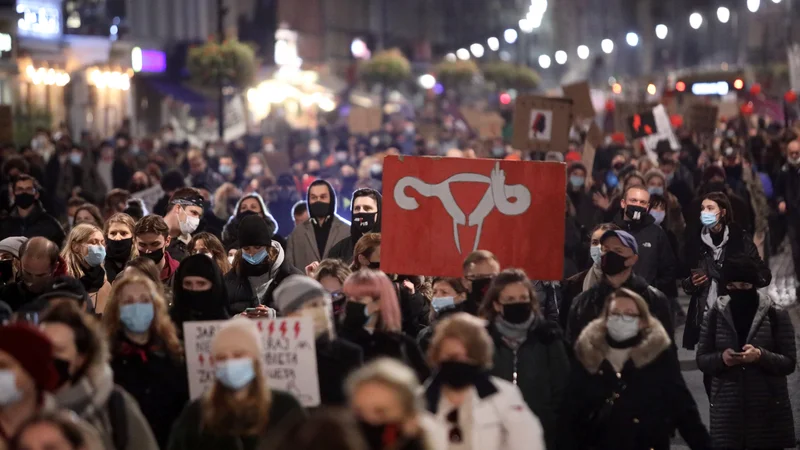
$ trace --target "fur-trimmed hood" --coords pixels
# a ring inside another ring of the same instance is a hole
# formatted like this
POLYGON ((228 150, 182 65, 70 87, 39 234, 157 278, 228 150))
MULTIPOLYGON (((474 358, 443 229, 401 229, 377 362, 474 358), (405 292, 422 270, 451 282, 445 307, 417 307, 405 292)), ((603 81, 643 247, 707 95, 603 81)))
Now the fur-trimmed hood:
MULTIPOLYGON (((606 320, 601 317, 590 322, 580 334, 575 344, 575 356, 588 372, 593 374, 597 373, 608 352, 609 348, 606 338, 607 333, 606 320)), ((672 341, 663 326, 657 319, 651 318, 650 327, 642 330, 643 337, 640 343, 631 349, 630 358, 636 368, 641 368, 652 362, 664 351, 670 347, 672 341)))

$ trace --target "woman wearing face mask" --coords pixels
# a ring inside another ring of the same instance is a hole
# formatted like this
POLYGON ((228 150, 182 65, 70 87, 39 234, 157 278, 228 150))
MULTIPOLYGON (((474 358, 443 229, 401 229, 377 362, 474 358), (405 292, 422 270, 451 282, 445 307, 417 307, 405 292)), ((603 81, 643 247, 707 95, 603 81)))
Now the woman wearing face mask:
POLYGON ((193 255, 186 258, 178 268, 173 289, 173 304, 170 310, 170 315, 178 331, 178 335, 182 337, 183 323, 189 321, 227 320, 230 316, 225 306, 227 295, 226 285, 220 270, 214 261, 203 255, 193 255))
POLYGON ((428 413, 423 409, 416 397, 420 388, 419 383, 413 371, 407 366, 393 359, 381 358, 363 367, 349 376, 346 385, 351 409, 357 420, 368 450, 444 450, 447 446, 446 430, 428 413))
MULTIPOLYGON (((229 219, 222 232, 222 242, 224 246, 228 247, 237 242, 239 235, 239 227, 243 219, 250 215, 257 215, 265 219, 269 228, 270 235, 275 237, 278 230, 277 223, 267 208, 262 197, 256 193, 252 193, 244 196, 237 202, 233 214, 229 219)), ((285 242, 281 242, 285 247, 285 242)))
POLYGON ((66 412, 43 412, 33 417, 22 425, 18 433, 10 443, 9 450, 106 450, 97 432, 87 423, 66 412))
POLYGON ((190 255, 201 254, 205 255, 214 260, 224 275, 230 271, 231 267, 227 254, 223 246, 217 237, 212 234, 205 232, 194 234, 188 246, 190 255))
POLYGON ((250 317, 265 317, 272 313, 274 291, 289 275, 302 274, 289 264, 284 255, 283 246, 271 239, 270 227, 265 219, 257 215, 251 215, 243 219, 239 227, 239 239, 240 249, 235 256, 232 269, 225 277, 227 288, 227 307, 231 316, 245 312, 250 317))
POLYGON ((583 329, 575 343, 576 364, 573 364, 559 423, 559 449, 574 450, 581 449, 634 450, 646 448, 665 450, 670 449, 670 439, 676 427, 691 450, 711 449, 711 442, 692 396, 683 380, 677 357, 671 347, 671 339, 658 319, 651 315, 646 301, 633 291, 623 288, 617 290, 606 299, 602 314, 583 329))
POLYGON ((549 448, 555 448, 556 428, 559 408, 563 397, 569 370, 569 364, 561 330, 555 322, 548 321, 542 314, 539 302, 535 294, 533 285, 524 272, 518 269, 506 269, 495 278, 484 299, 481 316, 489 321, 488 331, 495 346, 492 374, 516 385, 520 390, 527 405, 541 421, 549 448))
POLYGON ((39 412, 55 409, 53 399, 47 393, 53 391, 58 386, 58 377, 54 363, 52 343, 38 330, 27 323, 19 322, 0 327, 0 448, 4 448, 12 436, 19 432, 24 422, 39 412))
POLYGON ((158 450, 158 445, 147 422, 134 398, 120 387, 115 386, 112 371, 108 363, 108 350, 105 332, 94 317, 81 311, 74 302, 56 302, 41 316, 41 329, 53 344, 60 385, 55 397, 59 408, 70 410, 91 424, 100 434, 106 449, 121 450, 158 450))
POLYGON ((423 399, 428 411, 435 415, 437 422, 447 430, 449 449, 541 450, 545 449, 542 426, 539 421, 527 406, 519 389, 513 384, 490 375, 493 359, 493 344, 482 320, 464 313, 459 313, 447 318, 437 325, 428 354, 431 364, 435 371, 433 377, 427 381, 423 399))
POLYGON ((103 266, 106 256, 105 240, 102 230, 90 224, 79 224, 71 230, 64 245, 61 255, 67 265, 67 274, 81 281, 90 297, 92 307, 96 314, 102 315, 111 290, 111 285, 108 281, 103 266))
POLYGON ((654 196, 660 196, 664 198, 667 204, 666 211, 666 217, 660 224, 665 230, 670 232, 682 239, 685 233, 686 225, 680 203, 677 198, 672 193, 667 190, 667 184, 666 177, 663 172, 655 168, 648 171, 645 176, 645 184, 651 196, 651 201, 654 196))
POLYGON ((369 361, 381 357, 390 357, 398 359, 412 367, 420 379, 426 379, 430 372, 415 340, 402 333, 402 318, 394 285, 383 272, 363 269, 348 276, 343 289, 347 299, 340 333, 342 337, 360 346, 364 353, 364 360, 369 361))
POLYGON ((448 278, 440 277, 434 279, 432 283, 433 292, 431 300, 430 311, 430 325, 422 329, 417 336, 417 341, 420 348, 424 353, 428 350, 435 327, 437 323, 453 313, 464 311, 464 303, 467 299, 469 292, 465 286, 461 278, 448 278))
POLYGON ((574 208, 574 213, 575 219, 582 230, 587 230, 592 228, 598 223, 602 221, 603 214, 603 210, 596 206, 593 200, 592 195, 591 182, 592 178, 591 174, 587 174, 587 168, 581 163, 577 162, 570 165, 568 171, 568 182, 567 193, 568 199, 574 208))
POLYGON ((381 233, 367 233, 361 237, 355 245, 353 263, 350 268, 354 272, 364 268, 368 268, 377 271, 380 267, 380 257, 381 233))
POLYGON ((321 406, 343 406, 346 400, 343 389, 346 376, 362 365, 363 355, 361 348, 345 340, 336 337, 332 313, 331 297, 321 284, 311 278, 299 275, 292 275, 285 280, 275 292, 275 306, 280 316, 293 317, 308 317, 312 319, 316 338, 315 345, 318 377, 320 386, 321 406))
POLYGON ((701 327, 705 316, 718 297, 727 294, 726 285, 720 284, 721 270, 726 260, 730 258, 745 255, 756 258, 761 262, 758 268, 758 279, 755 284, 757 288, 768 287, 772 278, 770 269, 760 258, 751 236, 735 221, 731 205, 726 195, 717 191, 703 196, 700 217, 702 228, 689 233, 686 240, 686 263, 692 274, 681 283, 686 294, 691 296, 683 338, 683 348, 694 349, 699 339, 701 327))
POLYGON ((189 398, 183 350, 174 325, 170 319, 165 301, 156 285, 150 280, 141 276, 127 276, 115 283, 103 319, 103 324, 108 337, 111 353, 111 366, 114 376, 114 382, 132 395, 139 405, 153 432, 160 447, 165 449, 172 424, 179 415, 189 398))
POLYGON ((334 259, 325 259, 319 263, 312 274, 313 278, 320 283, 331 296, 335 327, 339 327, 340 319, 344 312, 345 297, 342 291, 344 283, 348 276, 352 273, 348 266, 340 260, 334 259))
POLYGON ((108 281, 113 283, 119 273, 124 269, 127 262, 138 256, 138 250, 133 244, 133 232, 135 225, 134 219, 130 216, 124 213, 117 213, 110 217, 106 222, 103 231, 106 242, 106 255, 104 267, 108 281))
POLYGON ((786 377, 796 370, 795 336, 794 328, 787 312, 776 307, 767 294, 757 292, 758 274, 761 261, 753 257, 727 258, 723 270, 723 280, 727 293, 714 303, 704 322, 696 357, 698 367, 704 374, 712 377, 710 414, 713 446, 717 448, 741 449, 745 448, 787 448, 795 446, 794 424, 786 377))
POLYGON ((229 449, 256 450, 261 443, 265 442, 286 424, 303 417, 303 410, 295 398, 289 394, 269 388, 264 361, 264 350, 261 336, 254 322, 245 318, 233 318, 216 332, 211 342, 211 352, 214 362, 216 380, 208 392, 188 405, 175 423, 167 450, 207 450, 229 449))

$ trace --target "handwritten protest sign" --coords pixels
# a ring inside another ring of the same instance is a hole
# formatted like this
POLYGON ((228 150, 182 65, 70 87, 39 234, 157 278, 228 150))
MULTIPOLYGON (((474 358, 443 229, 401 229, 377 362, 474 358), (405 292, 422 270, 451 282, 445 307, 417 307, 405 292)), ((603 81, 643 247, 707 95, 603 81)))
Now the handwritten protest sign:
MULTIPOLYGON (((256 321, 265 351, 264 360, 265 373, 269 381, 270 387, 292 393, 305 408, 320 405, 320 397, 315 348, 315 339, 312 318, 295 318, 265 319, 256 321)), ((197 398, 212 386, 215 380, 213 355, 210 353, 212 336, 224 325, 225 321, 205 321, 201 322, 184 322, 185 347, 190 394, 192 399, 197 398)))
POLYGON ((521 95, 516 100, 513 119, 513 131, 512 144, 516 149, 523 150, 554 151, 565 153, 569 150, 568 145, 569 133, 572 120, 572 100, 564 98, 551 98, 528 95, 521 95))
POLYGON ((433 276, 461 276, 461 264, 468 254, 477 249, 486 249, 496 254, 503 266, 523 268, 532 279, 557 280, 563 278, 563 262, 566 167, 564 163, 451 158, 393 157, 384 159, 383 186, 384 197, 381 269, 389 273, 423 273, 433 276))

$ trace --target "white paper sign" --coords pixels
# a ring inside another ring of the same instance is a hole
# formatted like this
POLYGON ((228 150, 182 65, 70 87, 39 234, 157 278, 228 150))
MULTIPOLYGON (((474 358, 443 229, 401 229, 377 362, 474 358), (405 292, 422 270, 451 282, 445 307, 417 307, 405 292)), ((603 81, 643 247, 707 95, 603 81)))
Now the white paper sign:
POLYGON ((671 148, 676 151, 681 149, 680 144, 672 129, 669 116, 663 105, 660 104, 652 109, 657 132, 642 139, 643 145, 648 155, 653 162, 658 162, 656 150, 657 143, 663 140, 667 140, 670 144, 671 148))
MULTIPOLYGON (((260 331, 265 352, 263 361, 270 388, 281 390, 291 393, 306 408, 320 405, 320 397, 315 346, 315 337, 312 319, 307 317, 293 318, 264 319, 255 321, 260 331)), ((224 325, 225 321, 184 322, 185 347, 190 395, 194 400, 211 387, 215 380, 213 355, 210 353, 212 336, 224 325)))

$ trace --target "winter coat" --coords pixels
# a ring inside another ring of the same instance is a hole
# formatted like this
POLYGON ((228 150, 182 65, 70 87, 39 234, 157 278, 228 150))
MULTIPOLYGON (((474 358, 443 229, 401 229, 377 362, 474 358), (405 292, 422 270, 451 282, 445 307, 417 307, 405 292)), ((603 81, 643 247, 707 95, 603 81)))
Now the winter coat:
POLYGON ((59 407, 73 412, 91 424, 99 433, 106 449, 113 450, 159 450, 158 444, 136 400, 121 387, 115 386, 111 369, 107 364, 97 367, 91 367, 85 376, 72 385, 59 391, 56 395, 56 401, 59 407))
POLYGON ((56 244, 60 247, 63 243, 65 239, 65 233, 60 223, 52 216, 46 213, 41 203, 37 203, 27 217, 23 218, 19 215, 18 209, 15 207, 7 218, 0 223, 0 240, 10 237, 17 236, 23 236, 29 238, 40 236, 47 238, 56 244))
MULTIPOLYGON (((485 381, 478 384, 470 389, 471 421, 471 448, 478 450, 545 450, 542 427, 539 421, 526 404, 519 389, 514 385, 504 380, 494 377, 487 377, 485 381)), ((429 412, 435 415, 439 424, 449 430, 453 427, 438 409, 441 395, 441 384, 434 378, 426 382, 423 399, 429 412)))
POLYGON ((343 327, 340 332, 340 337, 347 340, 361 348, 365 363, 381 357, 387 357, 394 358, 406 364, 414 370, 419 380, 426 380, 430 374, 430 370, 415 340, 404 334, 380 330, 376 330, 371 333, 363 328, 354 329, 343 327))
POLYGON ((603 211, 593 203, 592 192, 582 188, 576 191, 569 188, 567 190, 568 198, 574 208, 576 221, 579 227, 581 236, 586 236, 597 224, 601 223, 603 216, 603 211))
MULTIPOLYGON (((770 269, 760 258, 756 247, 750 235, 740 226, 735 223, 727 225, 729 232, 728 241, 725 246, 720 261, 714 262, 714 251, 701 240, 699 229, 687 238, 687 250, 686 259, 688 267, 692 269, 700 269, 711 278, 716 276, 719 280, 725 259, 745 255, 759 261, 759 277, 761 281, 756 287, 761 288, 769 285, 772 278, 770 269)), ((707 308, 707 297, 711 285, 710 281, 700 286, 694 286, 690 276, 682 281, 682 287, 686 294, 691 296, 683 338, 683 347, 687 349, 694 349, 700 337, 700 331, 707 308)), ((718 295, 723 295, 727 293, 724 283, 717 283, 718 295)))
POLYGON ((328 406, 345 406, 347 399, 344 391, 345 381, 348 375, 363 364, 363 353, 360 347, 343 339, 333 339, 323 336, 316 340, 316 352, 317 368, 321 400, 321 405, 328 406))
POLYGON ((727 367, 723 362, 722 353, 729 348, 739 352, 738 337, 730 307, 730 297, 724 296, 718 299, 704 323, 696 356, 698 367, 704 374, 713 376, 710 397, 710 427, 714 447, 738 449, 751 448, 786 448, 795 446, 792 409, 790 403, 786 377, 795 371, 796 358, 794 329, 786 311, 777 310, 767 295, 759 294, 759 304, 746 342, 762 351, 758 362, 727 367))
POLYGON ((533 282, 536 296, 541 308, 542 314, 545 319, 555 322, 557 322, 559 317, 559 298, 561 295, 561 287, 559 282, 539 281, 537 280, 533 282))
POLYGON ((16 312, 27 305, 32 305, 37 298, 39 297, 40 293, 34 293, 27 289, 25 283, 20 280, 4 285, 4 287, 0 290, 0 299, 8 304, 12 310, 16 312))
POLYGON ((420 286, 415 286, 414 294, 402 283, 396 282, 395 285, 402 318, 402 332, 409 336, 418 336, 419 333, 430 324, 430 300, 419 290, 420 286))
POLYGON ((352 264, 354 259, 354 247, 356 243, 351 235, 337 242, 328 253, 328 258, 341 260, 346 264, 352 264))
POLYGON ((333 215, 327 220, 332 220, 330 231, 326 242, 324 255, 320 256, 315 234, 313 221, 311 220, 297 226, 295 228, 289 236, 287 240, 287 260, 295 267, 304 273, 305 267, 315 261, 321 261, 326 258, 330 257, 331 249, 338 243, 350 235, 350 226, 337 216, 333 215))
POLYGON ((290 394, 282 391, 272 390, 272 401, 269 412, 269 421, 267 427, 261 435, 247 435, 243 436, 231 435, 221 435, 213 433, 204 427, 202 418, 204 405, 204 397, 192 401, 183 411, 175 423, 169 441, 168 450, 220 450, 225 449, 254 450, 258 449, 260 444, 276 434, 287 424, 294 420, 301 420, 304 415, 304 411, 296 399, 290 394))
POLYGON ((786 214, 795 219, 796 224, 796 218, 800 217, 800 167, 787 164, 782 166, 778 175, 775 189, 776 203, 786 202, 786 214))
MULTIPOLYGON (((276 289, 284 279, 291 275, 302 275, 303 273, 297 270, 288 263, 284 258, 284 252, 280 245, 276 242, 272 240, 272 247, 279 251, 278 255, 272 263, 269 273, 268 286, 264 295, 260 298, 256 298, 256 294, 253 290, 249 277, 238 273, 235 269, 228 272, 224 277, 224 281, 227 286, 227 307, 228 313, 232 316, 243 312, 248 308, 253 308, 259 305, 264 305, 269 307, 273 307, 273 294, 276 289)), ((239 264, 246 264, 243 260, 239 264)))
POLYGON ((246 195, 239 199, 234 208, 234 214, 229 218, 222 231, 222 237, 221 242, 226 249, 231 248, 238 248, 239 231, 239 225, 242 219, 248 215, 256 213, 240 213, 240 209, 242 201, 249 198, 255 198, 260 204, 262 211, 261 216, 265 218, 270 236, 273 236, 274 241, 279 228, 277 222, 268 209, 262 197, 256 193, 252 193, 246 195))
POLYGON ((623 211, 615 217, 614 223, 624 230, 633 235, 637 242, 639 259, 634 267, 634 272, 645 279, 647 283, 663 291, 668 285, 675 285, 676 263, 672 247, 667 235, 661 227, 655 224, 653 217, 648 214, 641 220, 637 222, 629 222, 624 220, 623 211))
POLYGON ((527 405, 539 419, 544 430, 547 448, 555 448, 558 418, 569 374, 569 361, 561 330, 556 323, 539 319, 534 322, 525 341, 517 349, 513 349, 503 337, 494 324, 489 325, 488 330, 495 346, 492 375, 510 382, 518 387, 527 405))
POLYGON ((151 428, 160 448, 166 448, 172 425, 188 402, 189 397, 185 362, 176 360, 162 345, 156 344, 142 346, 131 342, 121 332, 116 340, 111 343, 112 349, 111 365, 115 383, 126 390, 136 400, 151 428))
POLYGON ((592 321, 581 333, 575 344, 576 363, 572 367, 559 426, 559 450, 598 449, 617 450, 670 449, 670 438, 676 427, 691 449, 710 449, 710 437, 703 424, 695 402, 682 377, 677 356, 667 332, 658 320, 652 320, 650 326, 642 331, 642 340, 631 349, 630 355, 621 372, 617 372, 607 359, 609 348, 605 318, 599 318, 592 321))
MULTIPOLYGON (((567 340, 571 343, 575 343, 583 329, 593 320, 600 317, 604 307, 606 298, 616 290, 604 280, 596 286, 581 294, 573 300, 567 323, 566 333, 567 340)), ((669 301, 662 292, 648 285, 644 279, 632 273, 630 278, 620 286, 629 289, 643 297, 648 304, 651 314, 659 320, 667 332, 668 336, 674 336, 674 328, 669 301)))

